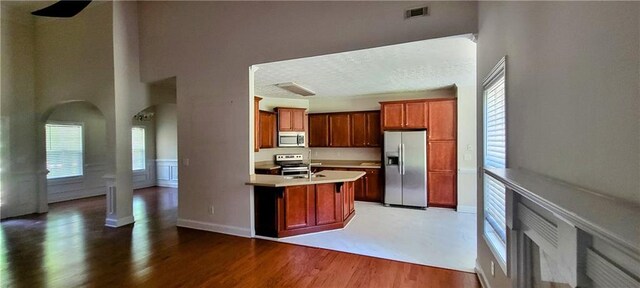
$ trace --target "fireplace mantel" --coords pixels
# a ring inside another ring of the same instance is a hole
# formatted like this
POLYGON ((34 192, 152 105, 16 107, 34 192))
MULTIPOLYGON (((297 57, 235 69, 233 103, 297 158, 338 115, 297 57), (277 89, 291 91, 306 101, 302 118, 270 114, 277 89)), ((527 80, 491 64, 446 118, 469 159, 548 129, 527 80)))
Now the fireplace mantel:
POLYGON ((513 272, 509 276, 512 280, 513 287, 534 287, 528 282, 531 259, 527 259, 529 248, 534 243, 544 249, 560 261, 569 285, 573 287, 640 287, 640 228, 640 206, 601 194, 532 172, 521 169, 485 169, 484 173, 503 183, 507 189, 507 217, 508 239, 511 256, 508 265, 513 272))

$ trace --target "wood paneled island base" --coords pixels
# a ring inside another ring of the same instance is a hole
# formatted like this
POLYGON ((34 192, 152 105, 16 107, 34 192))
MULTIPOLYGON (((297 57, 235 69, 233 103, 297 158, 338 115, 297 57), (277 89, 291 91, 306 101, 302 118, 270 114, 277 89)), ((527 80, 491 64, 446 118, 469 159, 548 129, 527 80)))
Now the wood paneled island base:
POLYGON ((256 186, 254 191, 255 195, 255 231, 257 235, 271 237, 284 237, 341 228, 345 227, 355 214, 354 201, 354 182, 340 182, 334 183, 303 185, 280 187, 266 187, 256 186))

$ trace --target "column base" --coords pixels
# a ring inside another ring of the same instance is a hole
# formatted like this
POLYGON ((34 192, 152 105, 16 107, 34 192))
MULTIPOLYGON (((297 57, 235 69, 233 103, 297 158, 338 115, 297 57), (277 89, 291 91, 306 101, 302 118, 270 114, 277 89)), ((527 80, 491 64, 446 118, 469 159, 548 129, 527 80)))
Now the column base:
POLYGON ((119 218, 113 218, 107 217, 105 221, 105 226, 114 228, 121 227, 127 225, 132 224, 135 222, 133 216, 125 216, 127 217, 119 218))

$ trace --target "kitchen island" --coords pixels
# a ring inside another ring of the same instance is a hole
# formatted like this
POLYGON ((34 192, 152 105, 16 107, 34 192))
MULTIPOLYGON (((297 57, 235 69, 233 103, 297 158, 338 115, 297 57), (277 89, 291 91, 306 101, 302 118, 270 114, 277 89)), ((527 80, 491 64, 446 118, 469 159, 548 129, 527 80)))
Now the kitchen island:
POLYGON ((354 182, 366 174, 362 171, 324 171, 316 174, 310 178, 299 178, 292 176, 266 175, 251 175, 250 181, 245 184, 254 186, 255 228, 256 235, 271 237, 284 237, 342 228, 355 216, 354 197, 354 182))

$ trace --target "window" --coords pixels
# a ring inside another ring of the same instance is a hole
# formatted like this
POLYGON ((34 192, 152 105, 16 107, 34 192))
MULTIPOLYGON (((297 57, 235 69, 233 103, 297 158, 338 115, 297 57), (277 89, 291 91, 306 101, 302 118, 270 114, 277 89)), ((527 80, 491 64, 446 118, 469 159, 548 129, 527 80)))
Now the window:
POLYGON ((132 170, 145 170, 146 166, 145 151, 145 129, 142 127, 132 127, 132 170))
MULTIPOLYGON (((506 95, 505 88, 505 65, 506 60, 504 57, 491 72, 487 79, 483 82, 484 112, 484 168, 506 168, 506 122, 505 99, 506 95)), ((484 174, 484 235, 491 249, 497 258, 502 261, 501 265, 506 272, 506 206, 505 200, 506 188, 502 183, 487 174, 484 174)))
POLYGON ((47 179, 52 179, 83 176, 83 126, 80 124, 56 124, 52 123, 45 125, 46 151, 46 166, 49 171, 47 175, 47 179))

